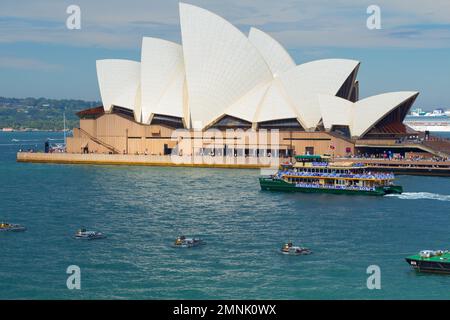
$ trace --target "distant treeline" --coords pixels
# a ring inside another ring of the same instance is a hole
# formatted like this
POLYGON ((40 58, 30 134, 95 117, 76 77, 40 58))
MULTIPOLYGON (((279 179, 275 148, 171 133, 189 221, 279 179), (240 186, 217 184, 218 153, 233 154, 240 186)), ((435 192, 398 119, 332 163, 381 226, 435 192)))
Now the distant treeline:
POLYGON ((60 100, 56 99, 38 98, 10 98, 0 97, 0 128, 28 129, 51 130, 63 130, 63 114, 65 111, 66 117, 66 128, 72 128, 78 126, 78 117, 74 114, 81 110, 90 108, 101 105, 101 102, 97 101, 70 100, 64 99, 60 100))

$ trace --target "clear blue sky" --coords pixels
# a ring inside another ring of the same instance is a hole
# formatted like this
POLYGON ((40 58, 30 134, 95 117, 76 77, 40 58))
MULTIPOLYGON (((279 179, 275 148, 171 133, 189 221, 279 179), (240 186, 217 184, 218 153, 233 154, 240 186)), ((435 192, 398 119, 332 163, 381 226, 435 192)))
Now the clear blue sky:
MULTIPOLYGON (((226 0, 185 1, 197 5, 221 15, 247 34, 250 27, 254 26, 270 34, 286 47, 298 64, 315 59, 330 58, 350 58, 362 61, 359 76, 362 97, 390 91, 416 90, 421 92, 415 106, 427 109, 435 107, 450 107, 450 0, 424 1, 420 0, 394 1, 337 0, 333 1, 317 0, 226 0), (366 25, 367 7, 376 3, 381 9, 381 30, 369 30, 366 25)), ((85 0, 0 0, 0 96, 23 97, 78 98, 92 100, 100 100, 95 69, 95 60, 107 58, 119 58, 139 60, 141 38, 146 35, 181 42, 178 17, 178 1, 164 0, 89 1, 85 0), (81 7, 81 30, 70 30, 66 28, 67 8, 71 3, 81 7)))

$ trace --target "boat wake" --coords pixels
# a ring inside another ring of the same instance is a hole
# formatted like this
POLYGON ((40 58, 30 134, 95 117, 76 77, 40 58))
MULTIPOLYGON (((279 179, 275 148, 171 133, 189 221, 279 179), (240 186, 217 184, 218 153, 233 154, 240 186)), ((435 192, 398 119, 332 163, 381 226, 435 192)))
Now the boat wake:
POLYGON ((30 143, 14 143, 4 144, 0 144, 0 146, 31 146, 31 145, 35 146, 38 144, 34 143, 28 142, 30 143))
POLYGON ((449 201, 450 201, 450 195, 444 195, 426 192, 405 192, 407 193, 397 194, 390 194, 385 196, 391 197, 395 197, 400 199, 411 200, 424 200, 422 199, 428 200, 449 201))
POLYGON ((11 139, 11 142, 39 142, 43 140, 35 139, 11 139))

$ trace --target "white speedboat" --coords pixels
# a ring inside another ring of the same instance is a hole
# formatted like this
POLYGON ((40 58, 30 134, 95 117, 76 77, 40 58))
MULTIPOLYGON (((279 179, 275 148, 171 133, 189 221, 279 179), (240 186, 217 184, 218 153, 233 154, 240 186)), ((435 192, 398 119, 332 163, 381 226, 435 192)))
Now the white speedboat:
POLYGON ((175 241, 174 246, 176 247, 185 248, 189 248, 194 247, 205 244, 205 243, 202 239, 198 238, 188 238, 184 236, 179 236, 175 241))
POLYGON ((75 235, 74 237, 77 239, 91 240, 98 239, 102 239, 107 237, 103 234, 103 233, 95 231, 88 231, 85 229, 79 229, 75 235))

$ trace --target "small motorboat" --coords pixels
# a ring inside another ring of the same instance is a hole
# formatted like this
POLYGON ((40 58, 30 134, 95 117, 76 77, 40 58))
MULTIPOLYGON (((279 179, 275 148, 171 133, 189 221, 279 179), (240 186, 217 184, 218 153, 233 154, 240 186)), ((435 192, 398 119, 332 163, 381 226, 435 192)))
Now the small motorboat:
POLYGON ((176 247, 185 248, 189 248, 194 247, 205 244, 205 243, 202 239, 198 238, 188 238, 184 236, 180 236, 176 238, 174 245, 176 247))
POLYGON ((85 229, 79 229, 75 235, 74 237, 77 239, 89 240, 100 239, 106 238, 106 237, 103 233, 95 231, 88 231, 85 229))
POLYGON ((287 242, 289 243, 285 243, 281 249, 281 253, 283 254, 292 255, 308 255, 312 253, 312 251, 308 248, 298 246, 294 246, 292 242, 287 242))
POLYGON ((26 231, 26 228, 23 226, 17 224, 13 224, 1 222, 0 225, 0 232, 4 231, 17 232, 21 232, 26 231))

